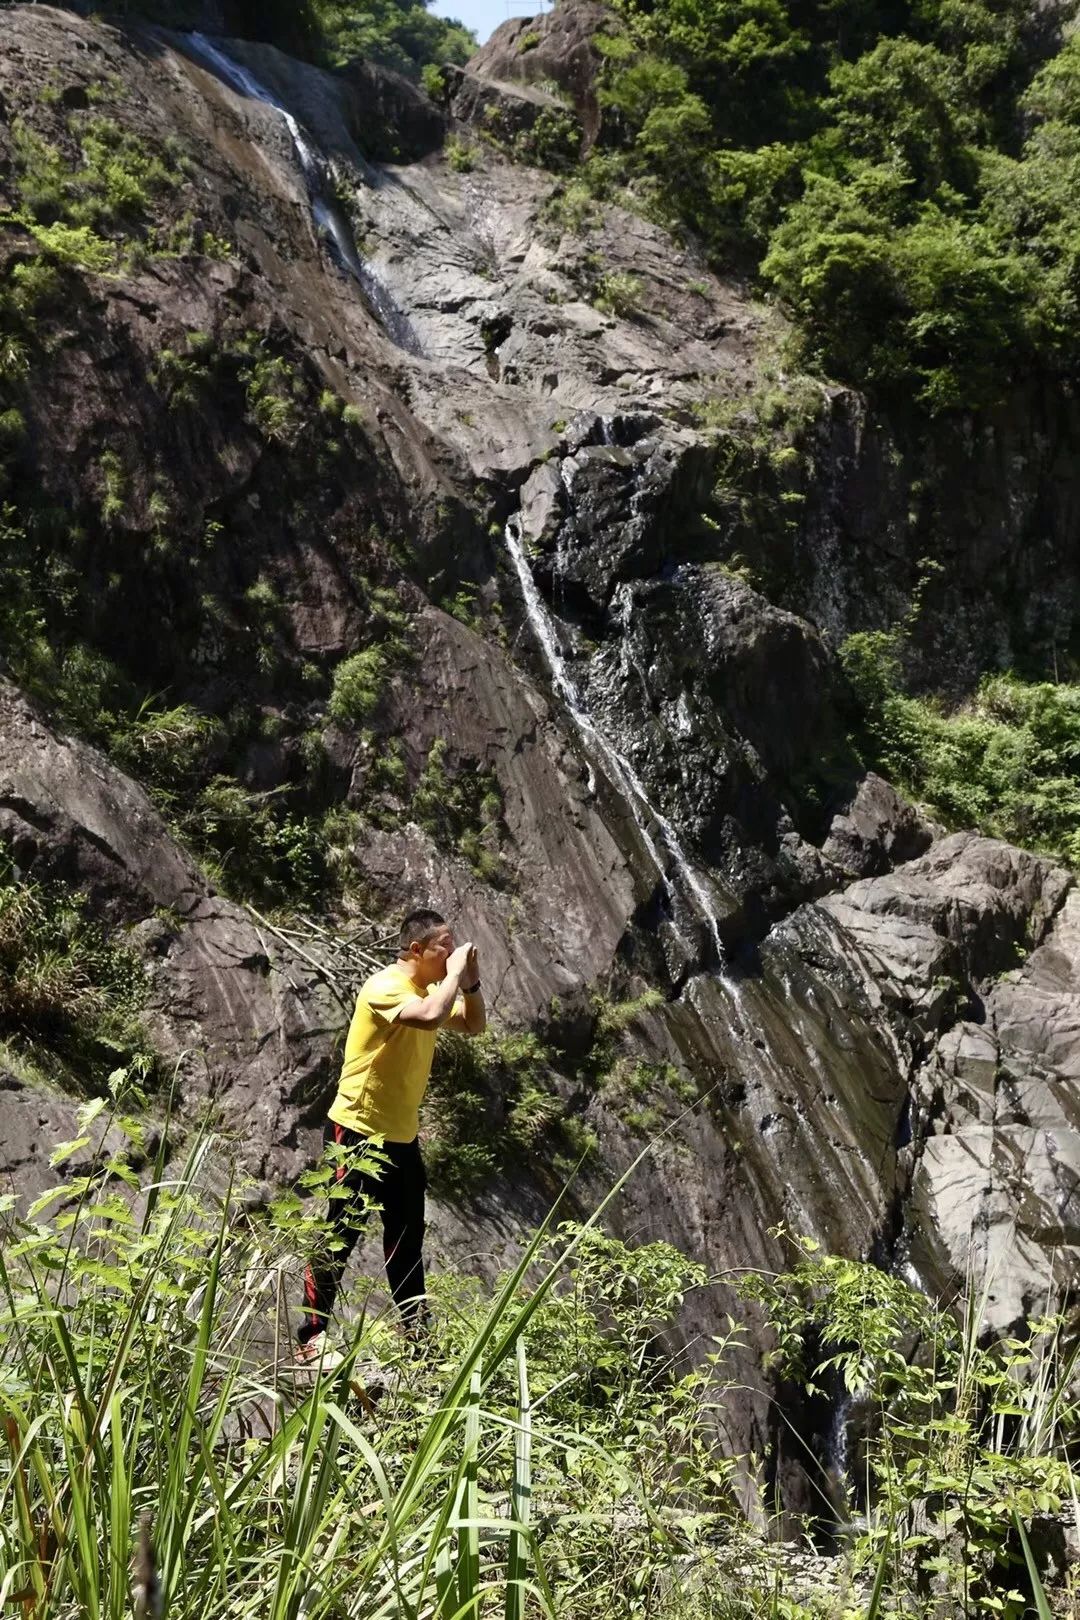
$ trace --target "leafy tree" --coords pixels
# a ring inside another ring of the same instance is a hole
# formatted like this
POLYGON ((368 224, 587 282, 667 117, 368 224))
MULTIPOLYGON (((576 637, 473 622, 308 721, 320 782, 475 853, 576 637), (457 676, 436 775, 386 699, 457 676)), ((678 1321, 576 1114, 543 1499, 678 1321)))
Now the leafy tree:
MULTIPOLYGON (((847 0, 754 0, 747 6, 704 0, 614 0, 618 30, 602 43, 606 138, 619 149, 623 177, 641 202, 695 232, 716 258, 729 262, 733 251, 750 258, 802 329, 804 357, 849 383, 905 396, 930 411, 977 407, 1000 396, 1019 362, 1071 366, 1079 357, 1076 287, 1080 262, 1072 224, 1080 197, 1080 48, 1055 36, 1053 11, 1036 20, 1017 0, 886 0, 860 7, 847 0)), ((594 170, 611 183, 611 162, 594 170)))
POLYGON ((958 66, 934 46, 904 38, 883 40, 855 62, 838 64, 829 77, 834 99, 828 104, 834 120, 830 133, 834 145, 845 157, 897 166, 911 178, 920 194, 930 195, 945 182, 962 179, 965 147, 975 136, 977 124, 964 96, 958 66))
POLYGON ((428 9, 429 0, 362 0, 311 0, 325 57, 335 67, 357 57, 367 57, 416 77, 424 64, 463 63, 476 51, 476 38, 461 23, 436 17, 428 9))

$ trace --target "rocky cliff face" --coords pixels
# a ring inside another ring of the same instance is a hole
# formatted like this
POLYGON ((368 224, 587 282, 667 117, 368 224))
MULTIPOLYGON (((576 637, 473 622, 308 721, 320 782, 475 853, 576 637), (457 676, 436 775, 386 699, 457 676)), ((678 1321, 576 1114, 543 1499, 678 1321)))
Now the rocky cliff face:
MULTIPOLYGON (((785 582, 768 598, 729 567, 736 528, 717 498, 731 432, 736 431, 739 402, 756 388, 770 321, 735 284, 642 218, 591 204, 573 223, 552 177, 461 120, 532 130, 551 91, 503 85, 496 52, 438 110, 403 81, 359 68, 342 76, 299 65, 269 47, 116 29, 43 6, 9 7, 0 63, 0 270, 56 258, 62 294, 43 304, 17 370, 17 447, 4 477, 69 631, 145 694, 165 694, 217 725, 208 766, 300 811, 345 807, 351 885, 318 925, 342 928, 350 903, 380 917, 422 897, 478 940, 497 1024, 543 1037, 557 1106, 596 1132, 599 1150, 581 1176, 584 1203, 666 1126, 612 1218, 635 1239, 668 1238, 719 1275, 780 1260, 777 1225, 908 1270, 932 1291, 987 1276, 999 1325, 1018 1318, 1078 1267, 1080 931, 1069 873, 1005 845, 941 832, 865 773, 848 746, 844 687, 831 648, 846 629, 881 622, 905 602, 918 562, 919 526, 898 522, 913 469, 849 395, 818 418, 804 520, 781 554, 763 532, 758 574, 785 582), (24 212, 36 141, 70 154, 91 117, 165 154, 140 252, 90 264, 24 212), (646 997, 606 1065, 582 1065, 599 1038, 596 998, 646 997), (333 671, 370 649, 373 688, 352 716, 327 709, 333 671), (697 421, 706 400, 730 404, 735 429, 708 433, 697 421)), ((101 752, 7 681, 0 692, 0 835, 21 876, 79 888, 146 961, 148 1021, 158 1051, 179 1064, 182 1119, 212 1100, 250 1169, 265 1184, 290 1180, 316 1154, 348 984, 321 967, 313 937, 225 898, 133 776, 155 785, 150 754, 101 752)), ((962 464, 996 515, 954 529, 925 657, 953 623, 961 660, 974 642, 1034 616, 1044 634, 1068 640, 1076 598, 1065 538, 1072 486, 1059 477, 1076 425, 1011 423, 962 464)), ((542 1150, 437 1218, 444 1255, 497 1254, 551 1185, 542 1150)), ((72 1101, 24 1068, 0 1075, 0 1140, 21 1190, 46 1185, 49 1140, 72 1136, 72 1101)), ((732 1418, 731 1442, 788 1464, 756 1357, 745 1368, 759 1394, 732 1418)), ((583 74, 586 35, 559 42, 588 139, 597 119, 583 74)), ((730 1303, 722 1282, 695 1301, 685 1326, 707 1336, 730 1303)))

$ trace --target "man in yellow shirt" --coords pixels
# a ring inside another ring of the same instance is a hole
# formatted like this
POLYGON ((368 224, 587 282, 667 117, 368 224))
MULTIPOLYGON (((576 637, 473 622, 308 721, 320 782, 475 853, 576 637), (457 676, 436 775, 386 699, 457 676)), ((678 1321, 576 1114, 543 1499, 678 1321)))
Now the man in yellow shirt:
POLYGON ((455 947, 452 931, 437 911, 417 910, 406 917, 399 938, 398 961, 369 978, 361 988, 347 1038, 342 1072, 325 1131, 325 1141, 347 1151, 337 1155, 335 1175, 351 1196, 331 1198, 328 1221, 339 1244, 333 1253, 310 1264, 305 1273, 305 1315, 298 1333, 298 1360, 317 1360, 322 1354, 321 1338, 334 1305, 344 1270, 361 1228, 367 1199, 381 1208, 386 1271, 391 1292, 408 1330, 416 1331, 423 1319, 425 1287, 423 1256, 426 1178, 418 1141, 419 1107, 427 1088, 439 1027, 478 1036, 487 1027, 476 951, 470 941, 455 947), (376 1171, 362 1168, 358 1162, 373 1139, 387 1162, 376 1171))

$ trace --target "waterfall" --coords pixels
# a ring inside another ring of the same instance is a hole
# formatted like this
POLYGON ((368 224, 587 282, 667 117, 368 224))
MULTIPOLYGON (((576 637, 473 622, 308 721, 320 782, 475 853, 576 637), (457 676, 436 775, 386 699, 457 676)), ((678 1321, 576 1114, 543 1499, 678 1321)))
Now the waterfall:
POLYGON ((718 964, 723 966, 725 956, 714 906, 702 881, 691 864, 676 828, 651 801, 644 785, 630 761, 610 741, 591 718, 559 647, 554 621, 538 589, 521 539, 520 516, 508 520, 505 530, 507 548, 518 577, 528 621, 541 648, 554 688, 566 707, 584 743, 602 763, 613 784, 619 789, 633 814, 635 824, 669 896, 672 892, 664 858, 648 823, 655 823, 671 861, 696 909, 708 925, 718 964))
POLYGON ((273 108, 279 114, 288 131, 308 192, 317 233, 325 240, 337 265, 358 283, 371 310, 395 345, 417 356, 422 352, 413 328, 374 269, 358 253, 352 233, 337 202, 327 190, 324 163, 287 107, 248 69, 201 32, 193 32, 182 36, 189 51, 234 91, 273 108))

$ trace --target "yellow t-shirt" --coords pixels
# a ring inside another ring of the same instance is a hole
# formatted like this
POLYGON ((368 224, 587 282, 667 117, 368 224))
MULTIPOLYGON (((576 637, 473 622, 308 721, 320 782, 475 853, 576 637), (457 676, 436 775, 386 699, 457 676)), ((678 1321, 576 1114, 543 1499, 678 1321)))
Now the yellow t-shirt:
MULTIPOLYGON (((330 1120, 366 1135, 380 1135, 390 1142, 411 1142, 418 1134, 420 1104, 426 1091, 436 1045, 437 1031, 397 1025, 396 1018, 402 1007, 414 997, 427 998, 427 987, 418 987, 402 968, 395 964, 373 975, 361 988, 347 1038, 343 1066, 337 1093, 329 1114, 330 1120)), ((455 1014, 464 1008, 460 998, 454 1005, 455 1014)))

